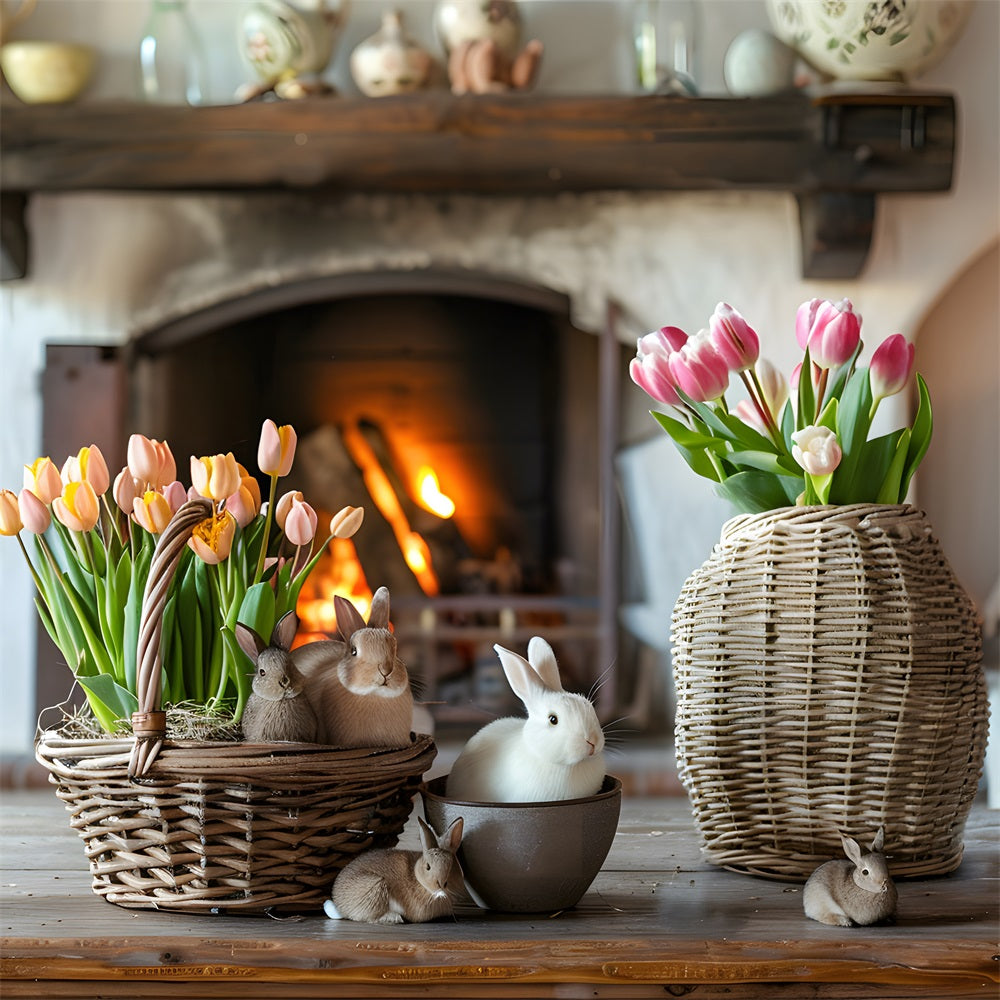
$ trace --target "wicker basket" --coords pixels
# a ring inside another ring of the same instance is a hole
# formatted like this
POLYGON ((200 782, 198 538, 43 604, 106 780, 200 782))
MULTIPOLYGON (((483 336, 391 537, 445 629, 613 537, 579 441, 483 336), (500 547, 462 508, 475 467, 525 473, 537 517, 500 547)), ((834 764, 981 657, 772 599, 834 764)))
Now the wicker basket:
POLYGON ((347 749, 304 743, 263 744, 167 740, 165 717, 159 706, 159 636, 168 583, 192 528, 205 514, 198 503, 183 506, 161 537, 150 570, 140 622, 137 681, 140 709, 133 717, 134 738, 66 738, 57 731, 42 732, 35 741, 36 758, 45 766, 84 843, 96 893, 119 906, 205 913, 306 912, 321 909, 337 872, 355 855, 370 848, 394 846, 408 819, 420 780, 437 753, 431 736, 417 734, 406 747, 347 749))
POLYGON ((883 825, 894 876, 926 876, 946 873, 960 865, 965 821, 977 790, 985 752, 988 717, 980 621, 945 559, 923 513, 911 507, 864 505, 783 509, 729 520, 709 560, 689 577, 674 609, 672 640, 677 697, 676 746, 680 776, 689 793, 706 858, 722 867, 762 875, 803 881, 820 862, 842 855, 840 832, 867 843, 883 825))

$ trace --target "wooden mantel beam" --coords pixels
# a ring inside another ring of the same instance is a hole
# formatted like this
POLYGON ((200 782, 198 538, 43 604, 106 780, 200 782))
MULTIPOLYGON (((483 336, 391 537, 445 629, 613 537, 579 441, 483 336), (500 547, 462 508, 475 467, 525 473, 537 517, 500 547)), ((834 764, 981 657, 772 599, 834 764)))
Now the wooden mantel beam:
POLYGON ((10 278, 17 275, 25 196, 41 191, 177 191, 319 190, 332 192, 469 193, 494 196, 537 195, 600 190, 783 190, 798 196, 803 224, 805 277, 850 277, 858 273, 867 254, 875 196, 884 192, 943 192, 951 186, 955 143, 955 104, 951 95, 902 92, 856 94, 815 91, 752 99, 607 96, 477 95, 455 97, 443 91, 389 98, 330 98, 198 108, 99 103, 70 106, 4 106, 0 174, 4 203, 4 261, 10 278))

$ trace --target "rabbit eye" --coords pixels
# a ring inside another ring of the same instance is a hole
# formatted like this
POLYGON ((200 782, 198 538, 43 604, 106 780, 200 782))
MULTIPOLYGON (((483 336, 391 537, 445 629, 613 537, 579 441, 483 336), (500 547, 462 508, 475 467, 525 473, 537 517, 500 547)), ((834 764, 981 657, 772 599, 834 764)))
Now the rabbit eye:
POLYGON ((265 670, 261 667, 258 671, 258 676, 260 677, 264 677, 265 675, 265 670))
POLYGON ((548 715, 548 720, 549 724, 554 726, 558 724, 558 718, 556 714, 552 713, 548 715))
POLYGON ((351 655, 356 657, 358 654, 357 647, 353 645, 351 647, 351 655))
POLYGON ((868 868, 862 870, 862 874, 867 877, 870 873, 868 868))
POLYGON ((425 869, 426 871, 430 871, 431 870, 431 866, 430 863, 425 863, 425 869))

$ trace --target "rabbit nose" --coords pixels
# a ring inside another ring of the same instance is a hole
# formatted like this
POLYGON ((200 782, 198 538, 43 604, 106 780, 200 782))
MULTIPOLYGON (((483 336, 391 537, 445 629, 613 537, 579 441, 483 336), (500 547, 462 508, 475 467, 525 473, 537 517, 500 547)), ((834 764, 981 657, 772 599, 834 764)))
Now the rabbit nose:
POLYGON ((286 677, 282 677, 279 681, 280 686, 284 688, 288 686, 290 680, 286 677))

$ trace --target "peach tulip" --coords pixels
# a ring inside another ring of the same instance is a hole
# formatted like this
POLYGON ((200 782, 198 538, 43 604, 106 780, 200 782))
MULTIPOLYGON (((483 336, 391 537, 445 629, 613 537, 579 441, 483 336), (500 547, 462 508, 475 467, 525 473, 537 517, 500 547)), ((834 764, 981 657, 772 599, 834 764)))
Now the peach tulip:
POLYGON ((233 452, 198 458, 191 456, 191 476, 192 486, 200 496, 217 501, 224 500, 239 488, 241 478, 233 452))
POLYGON ((137 524, 152 534, 161 534, 170 522, 173 513, 170 503, 164 495, 158 492, 149 490, 140 497, 136 497, 133 503, 133 516, 137 524))
POLYGON ((299 491, 289 491, 282 495, 275 506, 274 517, 279 527, 283 530, 287 516, 292 508, 294 502, 304 502, 304 495, 299 491))
POLYGON ((67 483, 61 496, 54 499, 52 503, 54 513, 60 522, 72 531, 83 532, 90 531, 97 523, 100 513, 99 501, 93 487, 88 481, 67 483))
POLYGON ((330 532, 333 537, 343 539, 351 538, 359 529, 364 517, 364 507, 344 506, 330 521, 330 532))
POLYGON ((127 463, 133 477, 143 484, 156 490, 177 479, 175 460, 167 443, 148 438, 140 434, 132 434, 129 439, 127 451, 127 463))
POLYGON ((253 495, 243 481, 235 493, 228 497, 225 502, 225 507, 235 518, 240 527, 244 528, 252 522, 259 510, 259 505, 255 503, 253 495))
POLYGON ((86 480, 91 483, 96 494, 100 496, 106 492, 110 484, 110 477, 107 465, 100 449, 96 444, 80 449, 77 455, 68 457, 61 471, 62 478, 66 482, 86 480))
POLYGON ((207 564, 215 566, 229 557, 235 535, 236 521, 232 514, 223 510, 200 522, 195 528, 188 542, 189 547, 207 564))
POLYGON ((259 441, 258 454, 258 465, 261 471, 267 475, 282 477, 288 474, 294 459, 297 441, 296 433, 291 425, 277 426, 273 420, 267 419, 263 424, 259 441))
POLYGON ((9 537, 17 535, 23 527, 17 496, 10 489, 5 489, 0 492, 0 535, 9 537))
POLYGON ((168 503, 172 512, 176 513, 179 508, 189 499, 189 492, 178 479, 162 488, 162 492, 168 503))
POLYGON ((49 457, 40 457, 30 466, 24 466, 24 475, 23 486, 32 492, 44 504, 49 504, 62 493, 63 485, 59 472, 49 457))
POLYGON ((28 489, 23 489, 18 496, 18 502, 21 518, 26 529, 35 534, 41 535, 48 529, 51 523, 51 514, 48 506, 42 503, 38 497, 28 489))
POLYGON ((142 484, 135 479, 130 469, 127 465, 119 473, 113 482, 112 492, 116 505, 126 514, 130 515, 133 510, 133 502, 140 493, 142 484))
POLYGON ((286 536, 292 544, 299 546, 309 544, 315 536, 318 521, 318 517, 311 505, 303 501, 294 499, 284 521, 283 528, 286 536))

